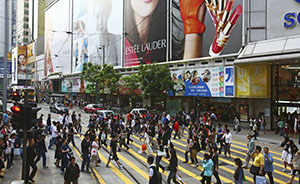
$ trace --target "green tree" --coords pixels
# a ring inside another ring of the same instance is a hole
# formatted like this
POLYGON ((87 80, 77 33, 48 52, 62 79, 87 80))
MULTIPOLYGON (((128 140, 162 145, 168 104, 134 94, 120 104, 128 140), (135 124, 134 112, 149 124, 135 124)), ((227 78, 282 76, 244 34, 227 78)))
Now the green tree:
POLYGON ((119 93, 119 80, 121 76, 120 74, 116 73, 116 72, 113 68, 113 66, 104 64, 105 65, 101 65, 89 63, 84 63, 83 65, 83 69, 81 73, 81 80, 85 80, 87 83, 87 87, 86 87, 91 93, 92 94, 96 95, 96 102, 98 93, 104 95, 106 91, 110 94, 115 93, 119 93))
POLYGON ((174 91, 174 84, 172 80, 170 71, 167 65, 160 65, 153 63, 155 64, 147 65, 140 65, 139 70, 139 75, 141 87, 144 97, 149 97, 150 99, 157 98, 163 98, 167 96, 169 91, 170 90, 174 91))

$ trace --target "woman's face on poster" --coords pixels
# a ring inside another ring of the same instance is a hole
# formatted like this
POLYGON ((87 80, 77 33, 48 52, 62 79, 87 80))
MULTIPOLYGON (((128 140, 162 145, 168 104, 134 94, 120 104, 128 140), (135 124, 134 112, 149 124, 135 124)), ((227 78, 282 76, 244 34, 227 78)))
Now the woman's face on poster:
POLYGON ((20 55, 18 61, 19 64, 21 65, 25 65, 26 62, 25 57, 24 55, 20 55))
POLYGON ((160 0, 131 0, 131 5, 135 13, 142 17, 146 17, 152 15, 152 14, 157 6, 159 1, 160 0))

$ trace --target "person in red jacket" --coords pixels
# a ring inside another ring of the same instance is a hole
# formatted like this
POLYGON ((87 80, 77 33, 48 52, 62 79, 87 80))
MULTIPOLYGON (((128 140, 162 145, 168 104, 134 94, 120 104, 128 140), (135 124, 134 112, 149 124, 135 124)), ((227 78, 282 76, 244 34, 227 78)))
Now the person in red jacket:
POLYGON ((174 138, 175 140, 177 136, 179 137, 180 140, 180 137, 178 135, 179 135, 179 122, 177 121, 175 121, 173 128, 175 132, 174 138))

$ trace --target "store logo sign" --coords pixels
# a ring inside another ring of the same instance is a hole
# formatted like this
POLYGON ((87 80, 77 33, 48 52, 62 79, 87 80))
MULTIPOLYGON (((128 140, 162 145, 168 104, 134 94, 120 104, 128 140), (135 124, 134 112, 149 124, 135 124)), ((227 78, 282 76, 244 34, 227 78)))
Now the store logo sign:
MULTIPOLYGON (((295 12, 288 12, 290 13, 286 13, 284 16, 284 21, 285 19, 284 26, 286 28, 290 28, 294 27, 297 23, 297 21, 300 25, 300 11, 298 14, 295 12)), ((300 0, 294 0, 299 3, 300 3, 300 0)))

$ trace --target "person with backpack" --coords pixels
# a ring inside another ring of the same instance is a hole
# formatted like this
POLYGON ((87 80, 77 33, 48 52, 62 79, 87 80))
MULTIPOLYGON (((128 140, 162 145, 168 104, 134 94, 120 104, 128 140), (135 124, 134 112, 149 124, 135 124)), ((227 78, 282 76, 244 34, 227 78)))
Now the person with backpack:
POLYGON ((237 184, 243 184, 244 173, 242 165, 242 162, 240 158, 235 158, 234 160, 235 164, 237 167, 237 168, 234 173, 234 183, 237 184))
POLYGON ((154 158, 151 156, 150 155, 147 159, 147 163, 149 164, 149 174, 148 172, 149 178, 149 184, 161 184, 162 182, 162 178, 161 174, 158 170, 153 162, 154 162, 154 158))

